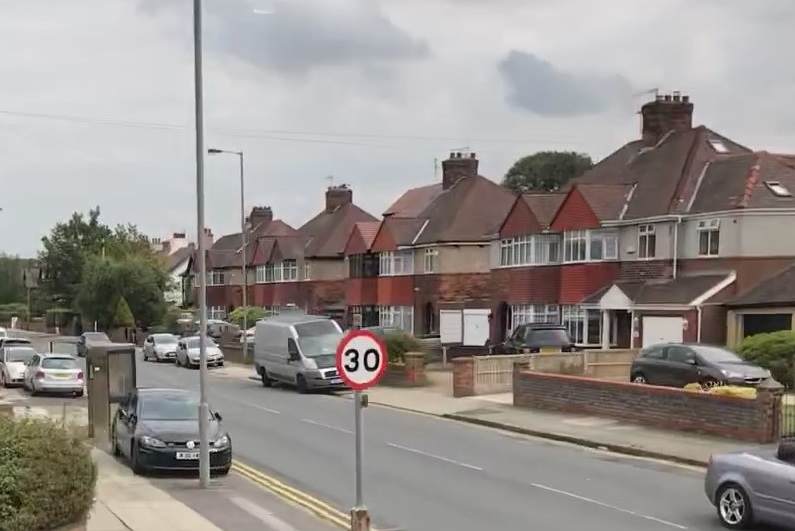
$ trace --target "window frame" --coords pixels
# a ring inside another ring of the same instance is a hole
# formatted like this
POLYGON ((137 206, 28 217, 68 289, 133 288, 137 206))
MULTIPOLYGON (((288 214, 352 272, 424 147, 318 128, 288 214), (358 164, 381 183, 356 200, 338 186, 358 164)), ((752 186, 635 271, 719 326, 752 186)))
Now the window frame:
POLYGON ((437 273, 438 265, 439 249, 435 247, 425 248, 423 252, 423 274, 433 274, 437 273))
POLYGON ((698 238, 697 245, 698 256, 704 258, 720 256, 720 219, 714 219, 699 220, 697 226, 697 232, 698 238))
POLYGON ((656 234, 656 226, 652 224, 638 225, 638 234, 637 255, 639 259, 647 260, 656 258, 656 249, 657 245, 656 234))
POLYGON ((498 267, 523 267, 560 264, 561 236, 556 233, 540 233, 501 239, 499 245, 498 267))

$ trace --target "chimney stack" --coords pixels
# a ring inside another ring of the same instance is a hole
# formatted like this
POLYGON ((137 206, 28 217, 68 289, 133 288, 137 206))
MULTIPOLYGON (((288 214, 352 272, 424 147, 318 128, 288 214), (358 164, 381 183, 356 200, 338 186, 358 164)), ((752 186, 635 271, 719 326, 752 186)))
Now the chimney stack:
POLYGON ((346 184, 342 184, 337 186, 329 186, 325 194, 326 206, 326 212, 333 212, 338 208, 353 202, 353 193, 351 188, 346 184))
POLYGON ((204 229, 203 239, 204 249, 207 250, 211 249, 214 243, 214 236, 212 231, 209 227, 204 229))
POLYGON ((442 181, 443 189, 446 190, 455 185, 462 178, 477 176, 478 172, 478 160, 475 153, 452 152, 447 160, 442 161, 442 181))
POLYGON ((273 212, 271 206, 257 206, 252 208, 250 213, 246 220, 249 231, 262 223, 266 225, 273 221, 273 212))
POLYGON ((644 145, 650 147, 655 145, 670 131, 686 131, 692 129, 693 105, 687 95, 683 95, 678 90, 672 94, 658 95, 654 101, 644 104, 641 109, 642 121, 642 140, 644 145))

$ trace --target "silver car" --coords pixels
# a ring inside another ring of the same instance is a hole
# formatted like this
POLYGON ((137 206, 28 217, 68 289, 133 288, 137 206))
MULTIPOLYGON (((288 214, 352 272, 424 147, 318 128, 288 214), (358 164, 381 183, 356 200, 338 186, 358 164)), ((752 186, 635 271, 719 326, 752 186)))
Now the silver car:
POLYGON ((19 344, 11 344, 0 348, 0 385, 7 388, 13 386, 19 386, 23 384, 26 365, 29 363, 36 354, 35 350, 31 345, 19 344))
MULTIPOLYGON (((176 353, 176 365, 189 368, 198 368, 200 364, 200 336, 184 337, 179 340, 176 353)), ((224 356, 222 351, 212 339, 208 337, 205 344, 207 355, 207 366, 224 366, 224 356)))
POLYGON ((144 361, 154 360, 158 362, 175 360, 178 343, 178 339, 175 335, 168 333, 159 333, 148 336, 143 345, 143 357, 144 361))
POLYGON ((23 386, 33 394, 42 393, 67 393, 79 397, 84 395, 84 374, 77 359, 73 356, 62 354, 44 354, 36 353, 25 368, 23 386))
POLYGON ((705 492, 711 503, 716 507, 718 517, 723 526, 730 529, 749 529, 759 523, 763 523, 790 528, 795 525, 795 446, 794 439, 786 438, 780 442, 777 450, 764 450, 749 452, 737 452, 718 454, 711 456, 705 479, 705 492))

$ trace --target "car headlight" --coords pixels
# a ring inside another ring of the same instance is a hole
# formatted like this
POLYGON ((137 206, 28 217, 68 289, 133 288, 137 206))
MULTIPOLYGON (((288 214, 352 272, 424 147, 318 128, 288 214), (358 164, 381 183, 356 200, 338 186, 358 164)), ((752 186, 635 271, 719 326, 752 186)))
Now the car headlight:
POLYGON ((304 365, 309 369, 316 369, 318 368, 315 360, 309 358, 305 358, 304 361, 304 365))
POLYGON ((145 446, 155 448, 161 448, 167 446, 164 442, 156 438, 149 436, 141 436, 140 439, 140 443, 145 446))
POLYGON ((727 378, 742 378, 745 376, 741 373, 735 372, 727 370, 721 370, 722 374, 727 378))
POLYGON ((215 440, 214 442, 213 440, 213 447, 218 448, 224 448, 228 446, 229 444, 229 438, 227 435, 223 435, 215 440))

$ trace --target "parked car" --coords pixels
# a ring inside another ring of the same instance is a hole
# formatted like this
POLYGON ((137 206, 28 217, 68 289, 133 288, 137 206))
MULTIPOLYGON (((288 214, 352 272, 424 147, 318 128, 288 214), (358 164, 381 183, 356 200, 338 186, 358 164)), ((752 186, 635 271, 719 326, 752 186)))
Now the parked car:
POLYGON ((105 332, 84 332, 80 337, 77 344, 77 355, 80 357, 85 357, 89 348, 92 344, 112 342, 105 332))
POLYGON ((573 352, 578 350, 566 327, 562 325, 554 324, 529 323, 517 326, 509 338, 495 348, 496 353, 505 354, 551 352, 573 352))
POLYGON ((176 353, 179 339, 174 335, 169 333, 153 334, 147 337, 143 344, 143 357, 144 361, 152 360, 157 362, 168 361, 174 361, 176 358, 176 353))
MULTIPOLYGON (((199 368, 200 364, 200 350, 201 340, 199 336, 191 336, 182 338, 178 341, 176 353, 176 365, 189 368, 199 368)), ((205 344, 207 355, 207 366, 224 366, 224 357, 223 353, 213 339, 208 337, 205 344)))
POLYGON ((4 387, 23 385, 26 366, 36 354, 35 349, 29 344, 18 344, 10 343, 0 348, 0 384, 4 387))
POLYGON ((795 445, 792 438, 783 438, 776 449, 766 449, 718 454, 711 455, 705 478, 705 493, 710 502, 716 507, 718 518, 723 526, 730 529, 748 529, 757 524, 769 524, 789 529, 795 526, 795 513, 791 494, 795 477, 795 445))
MULTIPOLYGON (((199 470, 199 421, 198 412, 199 398, 196 393, 181 389, 157 388, 140 388, 131 391, 121 402, 111 424, 111 442, 114 455, 127 457, 134 473, 139 474, 159 470, 199 470)), ((211 410, 209 419, 210 461, 211 474, 228 475, 232 461, 232 444, 230 436, 221 425, 222 418, 220 414, 211 410)))
POLYGON ((256 325, 246 330, 245 333, 240 332, 239 336, 239 341, 242 345, 244 342, 244 337, 249 345, 253 345, 255 342, 255 335, 256 325))
POLYGON ((23 386, 33 394, 45 393, 60 394, 71 394, 77 397, 83 396, 85 383, 83 371, 75 357, 67 354, 59 354, 51 353, 47 354, 35 353, 25 368, 23 386))
POLYGON ((8 333, 6 329, 2 327, 0 327, 0 338, 3 338, 8 337, 8 333))
POLYGON ((771 377, 770 371, 746 361, 735 353, 722 347, 700 344, 676 343, 656 345, 643 349, 633 361, 630 370, 630 378, 633 383, 675 387, 683 387, 690 383, 699 383, 706 388, 720 385, 747 386, 755 386, 771 377))

